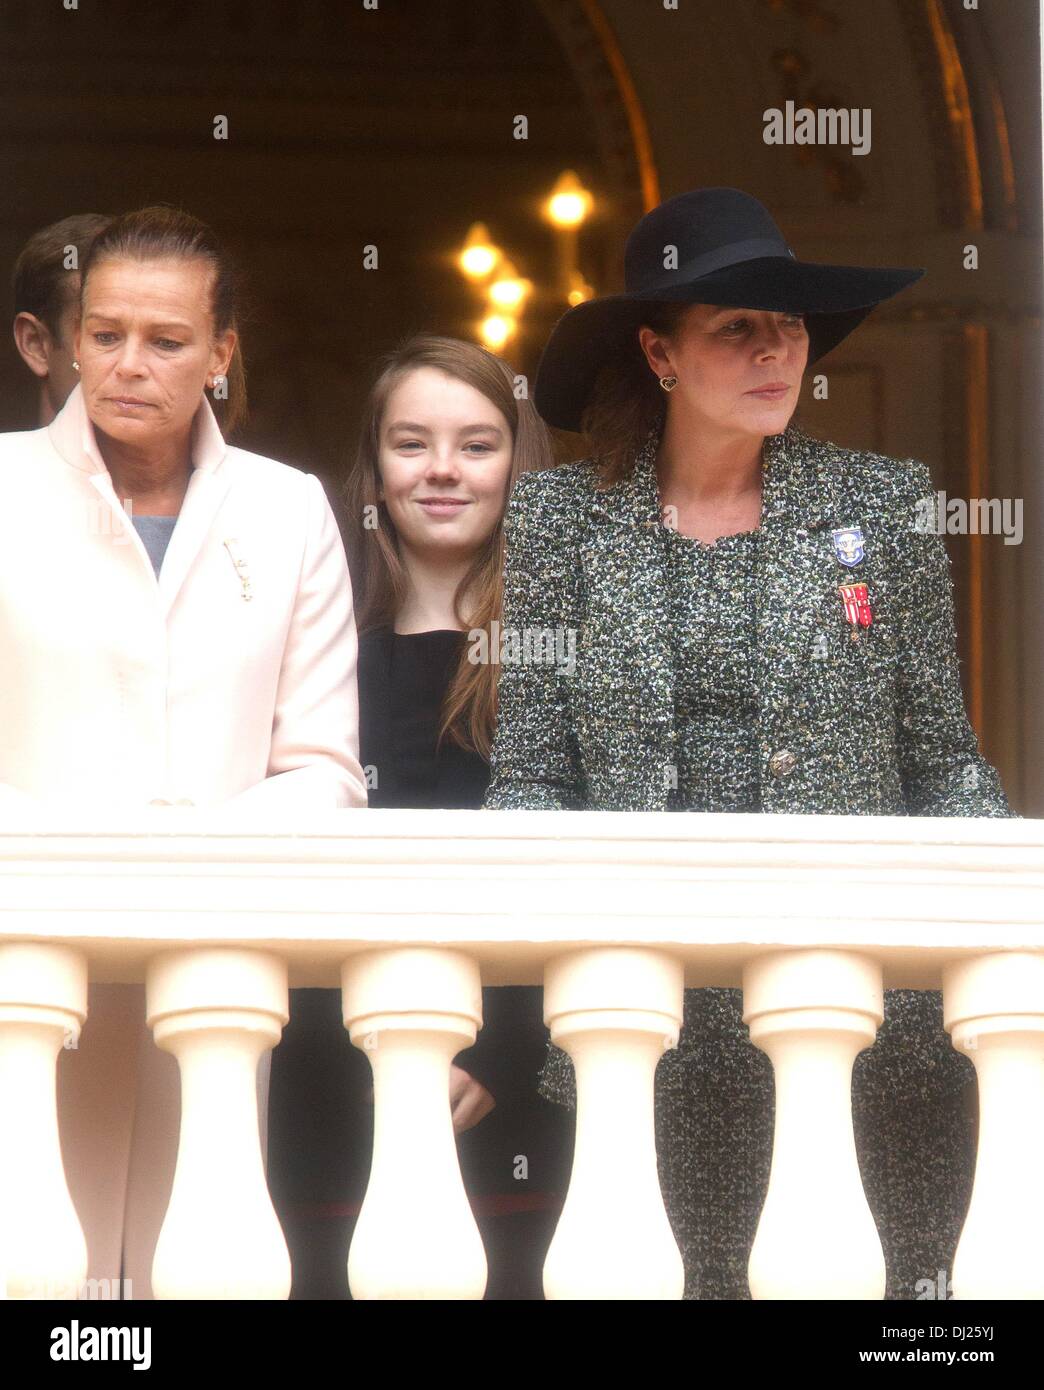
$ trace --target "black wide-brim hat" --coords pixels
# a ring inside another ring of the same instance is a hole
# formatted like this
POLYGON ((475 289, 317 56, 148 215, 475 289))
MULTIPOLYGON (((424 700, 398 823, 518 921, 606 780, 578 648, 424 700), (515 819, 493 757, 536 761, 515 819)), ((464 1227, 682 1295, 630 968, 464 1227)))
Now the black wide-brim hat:
POLYGON ((577 431, 601 367, 637 340, 637 329, 647 320, 651 304, 680 301, 807 315, 809 366, 834 348, 881 302, 922 278, 924 269, 858 267, 798 261, 764 205, 739 189, 719 187, 699 189, 671 198, 645 215, 630 233, 625 250, 625 292, 587 301, 567 311, 555 326, 539 363, 533 398, 540 417, 553 426, 577 431))

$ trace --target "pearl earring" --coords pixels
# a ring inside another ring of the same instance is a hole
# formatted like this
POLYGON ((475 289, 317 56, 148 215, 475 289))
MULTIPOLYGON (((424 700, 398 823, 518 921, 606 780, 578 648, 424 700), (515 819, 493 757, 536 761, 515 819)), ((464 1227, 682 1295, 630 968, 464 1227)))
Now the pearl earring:
POLYGON ((672 391, 678 383, 678 379, 676 375, 670 375, 659 378, 659 383, 662 389, 666 392, 672 391))
POLYGON ((80 371, 80 366, 79 361, 73 360, 72 365, 73 369, 78 372, 80 371))

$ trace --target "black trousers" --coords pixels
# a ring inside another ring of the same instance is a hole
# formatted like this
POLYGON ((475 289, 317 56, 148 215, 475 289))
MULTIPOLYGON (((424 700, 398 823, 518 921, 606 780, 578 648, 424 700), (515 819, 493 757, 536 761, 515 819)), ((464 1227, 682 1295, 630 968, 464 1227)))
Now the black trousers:
MULTIPOLYGON (((351 1044, 341 1019, 339 990, 298 989, 290 991, 290 1021, 272 1057, 268 1160, 269 1188, 289 1246, 293 1268, 292 1299, 348 1299, 346 1264, 351 1237, 368 1182, 373 1133, 372 1077, 366 1054, 351 1044)), ((537 1095, 537 1074, 544 1057, 547 1033, 541 1018, 541 990, 525 986, 484 989, 482 1046, 472 1073, 495 1094, 496 1109, 457 1140, 463 1178, 486 1249, 489 1271, 486 1299, 542 1299, 541 1269, 565 1195, 572 1152, 573 1114, 537 1095)), ((469 1050, 458 1055, 457 1063, 469 1071, 469 1050)))

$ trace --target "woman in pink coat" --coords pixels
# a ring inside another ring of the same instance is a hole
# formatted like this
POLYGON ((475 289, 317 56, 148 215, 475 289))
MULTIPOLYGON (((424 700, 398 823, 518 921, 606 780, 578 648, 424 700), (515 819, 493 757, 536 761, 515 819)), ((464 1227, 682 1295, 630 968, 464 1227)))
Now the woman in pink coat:
MULTIPOLYGON (((357 640, 349 575, 339 531, 318 478, 226 444, 206 392, 225 403, 229 429, 243 408, 243 375, 237 340, 234 268, 208 228, 182 211, 157 206, 116 218, 96 238, 82 267, 82 316, 75 344, 80 383, 48 428, 0 437, 0 816, 16 824, 33 807, 60 814, 67 825, 137 811, 151 824, 164 806, 191 805, 280 814, 366 805, 364 778, 358 761, 357 640)), ((178 1065, 147 1036, 142 986, 98 983, 89 990, 89 1016, 77 1049, 63 1054, 59 1068, 59 1122, 67 1176, 87 1242, 90 1279, 131 1279, 130 1297, 150 1297, 151 1259, 173 1177, 178 1119, 178 1065)), ((260 1091, 267 1096, 267 1067, 261 1067, 260 1091)))

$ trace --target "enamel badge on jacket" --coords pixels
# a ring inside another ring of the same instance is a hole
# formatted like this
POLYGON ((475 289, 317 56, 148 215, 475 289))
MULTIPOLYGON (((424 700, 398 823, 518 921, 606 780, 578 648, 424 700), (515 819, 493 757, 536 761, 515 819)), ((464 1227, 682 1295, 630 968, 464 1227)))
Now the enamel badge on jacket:
MULTIPOLYGON (((995 772, 981 756, 965 712, 958 668, 949 562, 939 537, 915 528, 918 501, 933 490, 925 465, 842 448, 791 429, 767 440, 757 580, 756 671, 762 809, 772 813, 1011 815, 995 772)), ((665 810, 674 767, 674 690, 668 597, 655 471, 656 429, 638 454, 630 477, 601 491, 598 470, 589 460, 521 477, 512 493, 507 520, 504 628, 576 631, 576 666, 571 675, 548 661, 502 666, 488 807, 665 810)))

